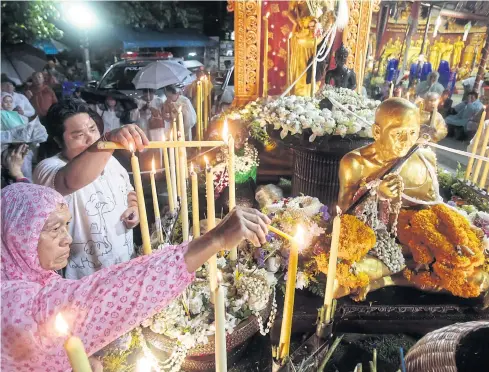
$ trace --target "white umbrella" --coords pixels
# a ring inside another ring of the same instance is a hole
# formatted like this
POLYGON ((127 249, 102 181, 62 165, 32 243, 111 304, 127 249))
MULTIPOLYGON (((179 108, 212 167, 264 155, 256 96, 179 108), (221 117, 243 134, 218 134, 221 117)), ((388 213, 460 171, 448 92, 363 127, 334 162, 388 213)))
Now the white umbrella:
POLYGON ((138 72, 132 81, 136 88, 137 89, 157 89, 174 84, 180 84, 191 72, 186 68, 177 62, 171 61, 157 61, 150 64, 138 72))

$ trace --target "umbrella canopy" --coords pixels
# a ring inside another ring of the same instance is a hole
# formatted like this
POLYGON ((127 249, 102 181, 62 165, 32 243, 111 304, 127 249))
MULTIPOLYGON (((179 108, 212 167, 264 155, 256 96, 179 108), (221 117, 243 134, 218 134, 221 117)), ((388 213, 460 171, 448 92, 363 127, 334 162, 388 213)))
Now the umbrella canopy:
POLYGON ((4 54, 2 54, 1 59, 1 68, 2 74, 6 74, 6 76, 12 80, 16 85, 22 85, 25 81, 29 79, 36 70, 35 70, 25 62, 15 59, 10 59, 4 54))
POLYGON ((173 61, 157 61, 150 64, 138 72, 132 81, 136 88, 137 89, 157 89, 174 84, 180 84, 191 72, 186 68, 177 62, 173 61))
POLYGON ((81 97, 89 104, 97 104, 104 103, 108 97, 112 97, 112 98, 120 103, 126 111, 130 111, 137 108, 137 104, 134 99, 116 90, 97 90, 88 88, 81 90, 81 97))

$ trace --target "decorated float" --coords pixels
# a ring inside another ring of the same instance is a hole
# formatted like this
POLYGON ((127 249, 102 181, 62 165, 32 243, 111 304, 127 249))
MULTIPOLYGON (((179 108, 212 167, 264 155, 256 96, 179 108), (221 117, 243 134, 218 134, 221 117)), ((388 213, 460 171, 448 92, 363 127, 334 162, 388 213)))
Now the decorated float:
MULTIPOLYGON (((433 148, 450 151, 420 135, 419 108, 405 98, 389 98, 381 102, 362 95, 361 84, 367 73, 368 27, 380 3, 374 1, 278 2, 249 1, 228 3, 235 16, 236 33, 235 106, 213 118, 198 105, 197 141, 185 141, 182 115, 171 130, 170 141, 151 142, 148 147, 162 149, 170 213, 161 216, 153 171, 151 181, 155 222, 147 220, 137 155, 133 154, 131 162, 141 215, 142 254, 197 237, 216 226, 216 220, 238 205, 255 205, 272 219, 266 244, 257 249, 245 242, 231 251, 214 256, 198 272, 196 281, 164 310, 145 321, 132 335, 132 342, 108 350, 103 360, 108 371, 126 370, 140 357, 155 371, 323 370, 338 342, 333 342, 335 333, 379 333, 426 332, 454 322, 487 318, 489 299, 489 220, 484 187, 474 188, 474 182, 485 186, 489 161, 484 153, 462 153, 473 161, 462 181, 439 171, 433 148), (259 186, 260 152, 271 151, 278 146, 288 146, 294 152, 292 184, 259 186), (475 208, 443 196, 443 188, 468 188, 479 196, 475 208), (335 67, 323 75, 319 65, 336 51, 335 67), (239 185, 252 184, 253 196, 238 197, 239 185), (282 86, 268 84, 279 76, 285 79, 282 86), (197 153, 190 164, 189 148, 197 153), (284 52, 279 40, 285 40, 288 49, 284 52), (281 16, 289 19, 278 27, 281 16)), ((100 148, 120 149, 117 144, 101 142, 100 148)), ((479 138, 487 139, 481 124, 479 138)), ((376 355, 371 362, 377 370, 376 355)))

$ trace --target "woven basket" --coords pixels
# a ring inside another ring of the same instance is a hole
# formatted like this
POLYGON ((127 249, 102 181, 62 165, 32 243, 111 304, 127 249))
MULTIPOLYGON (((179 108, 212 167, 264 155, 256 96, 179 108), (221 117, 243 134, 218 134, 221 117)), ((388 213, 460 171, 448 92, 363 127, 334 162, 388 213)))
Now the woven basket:
POLYGON ((457 323, 437 330, 427 334, 412 347, 406 357, 406 367, 408 372, 457 372, 456 361, 456 353, 460 342, 466 335, 479 329, 489 327, 489 321, 473 321, 475 322, 457 323))

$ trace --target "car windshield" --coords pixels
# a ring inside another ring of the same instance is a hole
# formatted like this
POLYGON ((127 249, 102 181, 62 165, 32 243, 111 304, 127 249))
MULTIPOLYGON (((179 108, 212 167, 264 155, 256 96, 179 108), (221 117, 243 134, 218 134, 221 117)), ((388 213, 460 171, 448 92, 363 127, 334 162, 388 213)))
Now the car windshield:
POLYGON ((133 65, 127 66, 121 65, 112 67, 100 82, 99 89, 105 89, 128 90, 135 90, 135 85, 131 82, 138 72, 148 64, 140 64, 138 65, 133 65))

